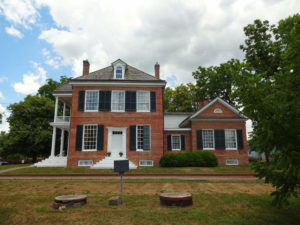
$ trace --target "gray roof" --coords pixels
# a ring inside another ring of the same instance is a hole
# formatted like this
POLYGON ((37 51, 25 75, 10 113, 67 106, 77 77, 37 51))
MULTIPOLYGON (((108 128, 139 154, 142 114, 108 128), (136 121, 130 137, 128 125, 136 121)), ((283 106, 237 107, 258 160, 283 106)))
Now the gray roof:
MULTIPOLYGON (((114 79, 113 72, 114 70, 112 65, 102 69, 92 72, 87 75, 82 76, 72 79, 72 81, 102 81, 107 80, 114 81, 117 79, 114 79)), ((126 65, 124 80, 133 81, 153 81, 166 82, 163 80, 159 79, 152 75, 148 74, 129 65, 126 65)), ((118 78, 117 81, 121 81, 118 78)))
POLYGON ((72 93, 72 87, 69 83, 69 81, 65 83, 64 84, 57 88, 53 91, 53 94, 59 94, 72 93))

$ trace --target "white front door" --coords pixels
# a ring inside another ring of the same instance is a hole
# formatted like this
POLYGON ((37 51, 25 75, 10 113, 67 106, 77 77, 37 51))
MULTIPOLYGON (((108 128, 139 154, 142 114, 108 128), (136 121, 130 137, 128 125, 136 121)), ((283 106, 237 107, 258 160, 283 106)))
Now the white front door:
POLYGON ((117 158, 115 157, 120 157, 120 153, 122 153, 122 157, 126 157, 126 127, 108 127, 108 152, 111 152, 111 157, 117 158))

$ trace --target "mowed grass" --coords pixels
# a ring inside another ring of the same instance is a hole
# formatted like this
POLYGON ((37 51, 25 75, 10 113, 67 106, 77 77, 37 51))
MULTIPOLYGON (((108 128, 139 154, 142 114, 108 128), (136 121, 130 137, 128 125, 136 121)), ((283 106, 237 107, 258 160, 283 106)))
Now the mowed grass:
MULTIPOLYGON (((180 167, 172 168, 154 167, 138 168, 140 169, 130 170, 127 174, 252 174, 253 172, 249 165, 241 165, 239 166, 229 166, 207 167, 180 167)), ((63 168, 55 167, 57 168, 51 167, 38 168, 34 167, 28 167, 30 168, 25 168, 13 171, 7 172, 3 174, 112 174, 115 172, 112 170, 91 169, 86 167, 63 168)))
POLYGON ((31 164, 10 164, 8 165, 1 165, 0 167, 0 171, 3 170, 14 168, 19 167, 27 167, 31 164))
POLYGON ((270 224, 287 225, 299 224, 300 218, 300 199, 293 198, 289 206, 280 209, 270 206, 271 198, 268 194, 273 191, 272 187, 259 181, 219 182, 198 181, 130 180, 125 180, 124 187, 124 204, 117 206, 108 206, 108 199, 112 196, 118 195, 120 190, 120 181, 98 180, 0 180, 0 224, 34 225, 63 224, 67 225, 108 224, 134 224, 138 225, 155 224, 200 224, 223 225, 240 224, 244 225, 261 224, 266 225, 270 224), (193 206, 178 208, 159 206, 159 193, 164 192, 173 192, 175 191, 187 191, 193 194, 193 206), (88 203, 80 208, 69 209, 64 211, 58 211, 51 208, 54 197, 67 194, 88 194, 88 203))

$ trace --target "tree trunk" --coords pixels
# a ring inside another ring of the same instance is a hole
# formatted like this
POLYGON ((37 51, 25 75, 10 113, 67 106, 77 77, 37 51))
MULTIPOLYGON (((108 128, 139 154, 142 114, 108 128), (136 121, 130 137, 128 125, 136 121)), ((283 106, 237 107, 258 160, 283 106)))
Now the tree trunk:
POLYGON ((37 162, 37 154, 34 153, 32 156, 32 162, 35 163, 37 162))

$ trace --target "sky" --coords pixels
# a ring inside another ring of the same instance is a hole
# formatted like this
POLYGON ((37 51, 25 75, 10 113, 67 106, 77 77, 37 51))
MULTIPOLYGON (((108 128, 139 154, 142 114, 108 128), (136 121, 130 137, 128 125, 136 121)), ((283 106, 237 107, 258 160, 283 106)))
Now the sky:
POLYGON ((82 75, 82 61, 87 58, 91 65, 91 71, 103 68, 119 58, 131 65, 150 74, 154 74, 154 63, 159 62, 161 71, 161 78, 167 80, 169 86, 175 87, 181 83, 193 82, 192 72, 196 70, 198 66, 211 66, 226 62, 232 58, 243 59, 243 54, 239 48, 245 38, 242 28, 251 23, 256 19, 267 20, 274 24, 283 19, 300 11, 300 0, 294 0, 162 0, 119 0, 4 0, 0 0, 0 112, 4 113, 4 123, 0 125, 0 131, 6 131, 10 128, 5 120, 9 113, 6 107, 13 103, 21 101, 29 94, 34 95, 49 77, 58 81, 60 76, 76 77, 82 75))

